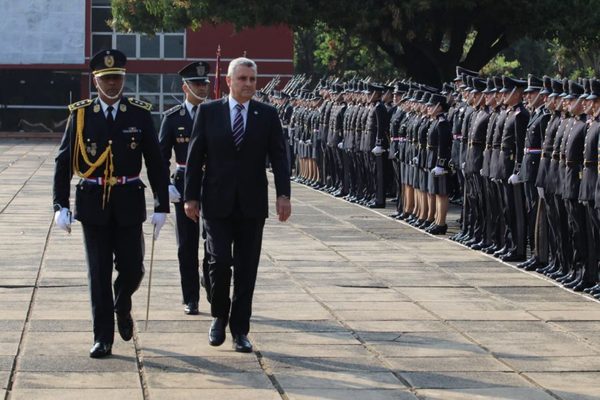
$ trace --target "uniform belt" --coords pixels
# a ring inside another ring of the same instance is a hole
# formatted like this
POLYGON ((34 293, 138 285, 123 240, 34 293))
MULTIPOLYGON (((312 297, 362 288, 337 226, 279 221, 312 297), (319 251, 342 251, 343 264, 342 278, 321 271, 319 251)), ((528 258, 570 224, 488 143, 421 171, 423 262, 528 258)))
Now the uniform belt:
POLYGON ((398 137, 396 138, 392 138, 392 141, 405 142, 407 141, 407 139, 402 137, 398 137))
POLYGON ((454 134, 453 133, 453 138, 454 140, 458 140, 462 139, 462 135, 454 134))
POLYGON ((554 160, 558 160, 556 161, 560 160, 560 154, 558 153, 552 153, 552 159, 554 160))
POLYGON ((486 144, 486 150, 492 149, 494 147, 492 145, 488 144, 486 144))
POLYGON ((439 147, 436 145, 427 145, 427 149, 436 149, 439 147))
MULTIPOLYGON (((137 181, 141 178, 138 176, 114 176, 109 179, 106 183, 111 186, 125 184, 131 182, 137 181)), ((105 180, 104 177, 97 177, 93 178, 85 178, 84 181, 90 183, 101 185, 105 185, 105 180)))
POLYGON ((565 164, 570 167, 581 165, 583 163, 580 161, 571 160, 567 160, 566 159, 565 164))
POLYGON ((187 164, 183 163, 176 163, 177 169, 181 170, 185 170, 187 164))
POLYGON ((566 159, 566 154, 562 154, 561 152, 560 156, 560 160, 565 161, 566 159))
POLYGON ((501 151, 504 152, 512 152, 513 150, 513 148, 511 147, 501 146, 501 151))
POLYGON ((584 162, 584 166, 586 167, 597 166, 598 164, 598 160, 585 160, 584 162))
POLYGON ((542 158, 552 158, 552 152, 550 151, 543 151, 542 154, 542 158))
POLYGON ((541 148, 537 148, 527 147, 524 150, 524 154, 540 154, 542 153, 542 149, 541 148))
POLYGON ((481 141, 470 141, 469 144, 470 146, 475 145, 484 145, 485 143, 481 141))
POLYGON ((499 149, 502 147, 498 145, 492 145, 492 148, 495 149, 499 149))

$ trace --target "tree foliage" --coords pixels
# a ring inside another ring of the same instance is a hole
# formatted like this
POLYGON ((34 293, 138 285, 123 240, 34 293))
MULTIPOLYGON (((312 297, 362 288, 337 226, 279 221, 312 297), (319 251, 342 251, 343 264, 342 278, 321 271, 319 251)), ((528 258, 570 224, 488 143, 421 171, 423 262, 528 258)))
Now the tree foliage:
POLYGON ((330 29, 326 34, 335 37, 334 43, 354 47, 355 40, 370 49, 383 52, 394 67, 402 69, 415 80, 437 85, 453 76, 454 66, 459 64, 478 71, 500 52, 526 35, 534 39, 558 37, 591 46, 598 42, 598 31, 594 26, 600 13, 600 0, 392 0, 385 1, 365 0, 290 0, 279 2, 260 0, 112 0, 114 23, 118 29, 145 32, 168 31, 187 27, 196 28, 205 23, 231 22, 240 28, 262 25, 286 24, 297 30, 312 28, 317 20, 330 29), (573 17, 582 19, 587 25, 585 29, 579 29, 580 21, 574 22, 573 17), (465 53, 465 41, 474 32, 472 42, 465 53), (340 37, 340 33, 349 37, 340 37))

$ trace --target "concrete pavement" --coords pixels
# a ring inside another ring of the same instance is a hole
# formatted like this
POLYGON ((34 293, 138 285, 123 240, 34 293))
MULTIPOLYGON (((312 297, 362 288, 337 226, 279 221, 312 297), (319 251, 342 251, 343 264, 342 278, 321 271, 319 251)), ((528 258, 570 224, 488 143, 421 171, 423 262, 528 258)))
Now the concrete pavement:
MULTIPOLYGON (((214 348, 206 343, 210 320, 206 299, 202 298, 199 317, 183 315, 172 217, 156 243, 149 326, 144 329, 148 275, 134 298, 135 338, 125 343, 116 335, 112 358, 93 360, 87 356, 92 340, 86 269, 80 226, 75 224, 71 236, 52 228, 51 195, 55 141, 2 139, 0 146, 0 389, 4 399, 199 399, 373 399, 524 399, 600 399, 600 303, 563 289, 535 274, 527 273, 442 238, 432 237, 383 215, 390 211, 374 212, 298 185, 293 186, 293 217, 284 225, 271 218, 267 222, 255 299, 251 338, 256 348, 253 354, 234 353, 229 339, 222 347, 214 348)), ((145 225, 148 259, 150 225, 145 225)))

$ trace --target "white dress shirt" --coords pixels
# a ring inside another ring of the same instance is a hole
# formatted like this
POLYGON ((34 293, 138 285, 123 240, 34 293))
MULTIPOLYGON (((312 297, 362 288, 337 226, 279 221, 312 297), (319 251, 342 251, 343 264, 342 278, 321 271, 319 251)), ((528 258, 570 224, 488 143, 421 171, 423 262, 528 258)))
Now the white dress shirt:
MULTIPOLYGON (((184 102, 185 106, 187 110, 188 114, 191 118, 193 120, 195 116, 195 114, 193 110, 194 105, 191 103, 186 99, 184 102)), ((197 111, 197 108, 196 109, 197 111)))
MULTIPOLYGON (((106 118, 108 115, 107 108, 110 106, 102 100, 103 99, 98 98, 104 115, 106 118)), ((118 101, 113 104, 112 103, 113 111, 112 109, 113 120, 117 120, 116 119, 117 112, 119 108, 120 98, 118 101)))
MULTIPOLYGON (((237 104, 240 104, 238 102, 229 95, 228 103, 229 103, 230 114, 231 128, 233 132, 233 127, 237 111, 235 108, 237 104)), ((242 104, 245 108, 241 111, 244 125, 244 129, 246 128, 247 118, 249 104, 249 100, 242 104)))

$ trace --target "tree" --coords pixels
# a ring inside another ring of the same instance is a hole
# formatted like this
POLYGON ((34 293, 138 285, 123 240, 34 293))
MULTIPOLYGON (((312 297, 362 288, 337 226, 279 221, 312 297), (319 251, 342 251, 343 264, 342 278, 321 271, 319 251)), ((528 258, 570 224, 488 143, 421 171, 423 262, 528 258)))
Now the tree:
MULTIPOLYGON (((535 38, 553 37, 565 29, 578 31, 571 20, 579 5, 595 3, 599 0, 445 0, 391 0, 387 1, 363 0, 288 0, 284 2, 257 0, 112 0, 114 24, 117 29, 150 33, 162 30, 175 30, 184 27, 196 28, 205 23, 231 22, 239 28, 261 25, 286 24, 295 29, 312 27, 316 20, 322 22, 331 30, 340 30, 360 39, 363 44, 384 51, 393 66, 404 70, 414 80, 438 86, 453 77, 455 65, 460 65, 478 71, 501 51, 526 35, 535 38), (466 37, 476 31, 472 44, 465 49, 466 37)), ((586 34, 592 37, 597 36, 592 24, 586 34)))

